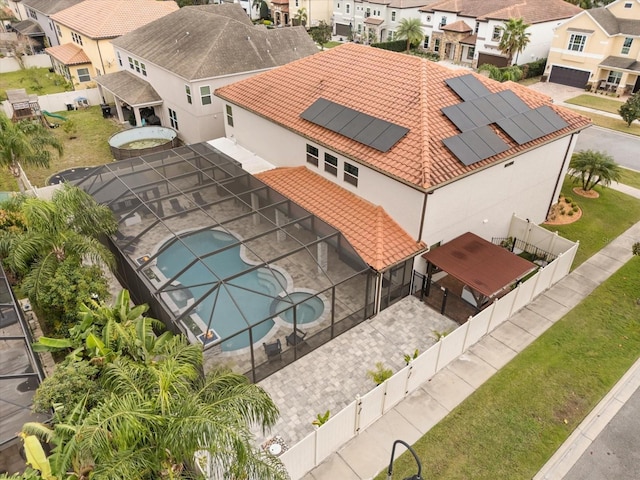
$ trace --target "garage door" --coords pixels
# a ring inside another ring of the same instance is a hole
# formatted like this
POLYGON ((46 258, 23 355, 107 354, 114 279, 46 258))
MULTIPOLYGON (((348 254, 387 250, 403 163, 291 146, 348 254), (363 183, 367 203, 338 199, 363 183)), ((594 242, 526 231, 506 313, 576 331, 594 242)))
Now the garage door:
POLYGON ((493 65, 500 68, 507 66, 507 58, 500 56, 483 53, 479 53, 477 66, 480 66, 484 64, 488 64, 493 65))
POLYGON ((549 78, 549 82, 575 87, 584 88, 588 82, 590 73, 565 67, 553 66, 549 78))
POLYGON ((350 25, 341 24, 337 23, 336 26, 336 35, 341 36, 348 37, 351 30, 351 29, 350 25))

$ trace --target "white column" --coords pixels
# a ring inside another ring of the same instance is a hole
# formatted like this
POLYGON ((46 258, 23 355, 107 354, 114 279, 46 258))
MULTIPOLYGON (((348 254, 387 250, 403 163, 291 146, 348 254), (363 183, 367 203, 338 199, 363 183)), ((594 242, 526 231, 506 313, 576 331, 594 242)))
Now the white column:
MULTIPOLYGON (((275 214, 276 225, 281 226, 287 222, 287 217, 280 210, 276 209, 275 214)), ((277 242, 284 242, 286 238, 286 234, 283 230, 279 229, 276 232, 276 238, 277 242)))
MULTIPOLYGON (((259 208, 259 198, 257 194, 255 193, 251 193, 251 206, 254 211, 257 211, 259 208)), ((252 217, 252 221, 254 226, 255 226, 259 225, 261 221, 259 213, 255 213, 252 217)))
POLYGON ((142 126, 142 120, 139 107, 134 107, 134 114, 136 121, 136 126, 142 126))
POLYGON ((326 242, 321 242, 317 244, 317 255, 318 273, 326 272, 328 268, 328 247, 326 242))

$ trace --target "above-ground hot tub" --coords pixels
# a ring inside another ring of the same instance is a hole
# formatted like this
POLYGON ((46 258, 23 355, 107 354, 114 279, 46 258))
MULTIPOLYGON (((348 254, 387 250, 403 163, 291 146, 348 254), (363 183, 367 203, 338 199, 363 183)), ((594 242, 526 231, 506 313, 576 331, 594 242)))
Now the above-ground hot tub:
POLYGON ((130 129, 117 133, 111 136, 108 142, 113 156, 116 160, 120 160, 157 152, 177 147, 178 143, 177 132, 171 128, 159 126, 144 126, 130 129))

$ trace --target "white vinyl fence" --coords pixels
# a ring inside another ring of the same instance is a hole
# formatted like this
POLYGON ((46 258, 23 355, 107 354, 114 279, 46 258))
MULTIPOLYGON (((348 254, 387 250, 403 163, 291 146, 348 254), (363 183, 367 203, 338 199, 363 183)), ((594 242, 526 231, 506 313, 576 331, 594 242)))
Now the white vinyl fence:
MULTIPOLYGON (((42 54, 22 56, 26 68, 30 68, 34 67, 39 68, 51 68, 52 66, 51 57, 47 54, 42 54)), ((21 68, 17 60, 13 57, 0 58, 0 73, 6 73, 20 70, 21 68)))
POLYGON ((537 296, 569 273, 578 245, 544 229, 514 216, 509 236, 527 238, 527 242, 558 256, 555 260, 539 270, 536 274, 449 334, 418 357, 388 380, 363 396, 358 398, 344 409, 330 418, 327 422, 285 452, 280 457, 293 480, 298 480, 347 442, 380 418, 386 412, 458 357, 487 334, 491 332, 517 311, 525 306, 537 296))

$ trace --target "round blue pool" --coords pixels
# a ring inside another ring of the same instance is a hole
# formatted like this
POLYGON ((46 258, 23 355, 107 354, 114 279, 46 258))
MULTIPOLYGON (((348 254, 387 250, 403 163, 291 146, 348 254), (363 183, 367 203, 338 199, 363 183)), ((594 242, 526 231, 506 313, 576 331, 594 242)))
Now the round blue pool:
POLYGON ((253 342, 258 343, 274 326, 271 309, 274 299, 286 289, 287 283, 285 276, 274 268, 260 267, 246 263, 240 256, 241 243, 234 235, 218 230, 205 230, 180 236, 179 241, 173 241, 157 258, 157 267, 168 280, 178 274, 175 281, 188 290, 197 305, 194 311, 202 322, 191 322, 214 330, 223 340, 221 346, 223 351, 231 351, 249 347, 250 339, 248 332, 237 334, 252 325, 253 342))
POLYGON ((293 324, 294 318, 294 308, 291 306, 297 304, 295 308, 296 312, 296 319, 297 325, 307 324, 317 320, 321 316, 324 311, 324 303, 322 299, 310 293, 304 292, 294 292, 281 299, 275 301, 273 311, 281 318, 289 324, 293 324))

